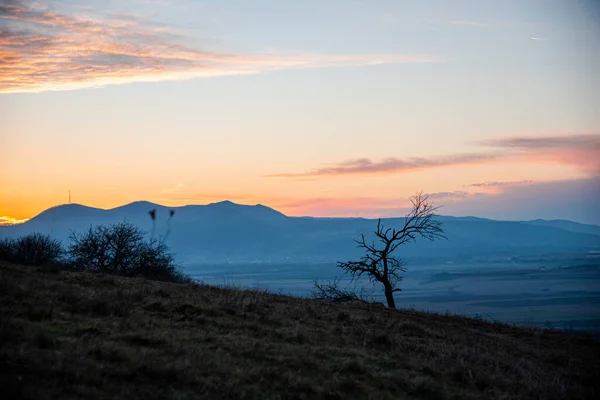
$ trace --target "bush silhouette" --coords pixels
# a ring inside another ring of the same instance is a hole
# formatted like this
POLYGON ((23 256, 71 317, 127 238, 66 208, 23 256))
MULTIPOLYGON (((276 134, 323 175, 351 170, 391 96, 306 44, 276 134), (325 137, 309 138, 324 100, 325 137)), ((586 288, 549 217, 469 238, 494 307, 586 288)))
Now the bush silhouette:
POLYGON ((182 282, 191 280, 179 271, 179 266, 175 265, 174 257, 164 242, 153 240, 148 242, 144 240, 145 232, 133 224, 127 222, 123 222, 109 226, 102 225, 91 227, 85 232, 81 234, 72 233, 70 237, 71 241, 68 251, 70 261, 78 268, 98 272, 114 274, 125 276, 139 276, 157 280, 182 282))
POLYGON ((13 261, 14 255, 14 251, 15 241, 14 239, 6 238, 2 238, 4 239, 0 239, 0 260, 13 261))
POLYGON ((60 242, 51 238, 49 235, 45 235, 38 233, 32 233, 16 239, 4 239, 0 241, 0 258, 12 262, 29 265, 48 265, 57 263, 60 258, 64 253, 63 249, 60 242))

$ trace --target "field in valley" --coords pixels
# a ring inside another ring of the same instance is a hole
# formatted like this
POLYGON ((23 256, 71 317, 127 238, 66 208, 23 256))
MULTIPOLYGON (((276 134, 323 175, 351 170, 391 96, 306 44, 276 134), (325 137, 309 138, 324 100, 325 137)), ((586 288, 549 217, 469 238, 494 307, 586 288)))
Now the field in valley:
MULTIPOLYGON (((585 266, 562 268, 554 266, 546 267, 542 264, 505 264, 470 265, 450 264, 429 266, 409 265, 401 286, 403 291, 395 295, 399 307, 481 317, 487 319, 533 326, 551 328, 600 331, 600 264, 589 263, 585 266)), ((186 271, 196 279, 212 284, 262 288, 295 296, 310 297, 314 279, 327 280, 342 276, 339 270, 332 264, 295 265, 256 263, 252 264, 226 264, 215 266, 187 266, 186 271)), ((384 301, 383 295, 376 290, 373 294, 378 301, 384 301)), ((372 291, 372 285, 361 279, 360 284, 372 291)))

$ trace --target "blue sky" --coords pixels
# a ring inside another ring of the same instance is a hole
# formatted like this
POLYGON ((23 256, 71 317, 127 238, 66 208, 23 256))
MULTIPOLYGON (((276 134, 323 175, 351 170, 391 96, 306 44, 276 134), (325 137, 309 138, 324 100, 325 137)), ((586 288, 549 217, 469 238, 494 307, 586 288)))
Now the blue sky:
MULTIPOLYGON (((509 196, 513 190, 545 194, 548 186, 556 187, 558 199, 571 183, 595 186, 600 168, 600 82, 595 71, 600 70, 600 6, 594 0, 446 1, 175 1, 163 0, 95 2, 59 1, 37 2, 12 0, 0 2, 0 109, 2 113, 0 146, 4 149, 0 177, 0 213, 7 221, 28 218, 48 207, 64 202, 69 188, 78 202, 106 208, 141 199, 176 205, 232 199, 243 203, 263 203, 295 215, 383 215, 403 213, 407 197, 418 191, 434 194, 450 213, 509 218, 560 218, 570 216, 569 204, 530 208, 548 195, 531 198, 526 206, 509 196), (484 207, 492 200, 506 205, 502 215, 484 207)), ((600 222, 590 203, 573 219, 600 222)))

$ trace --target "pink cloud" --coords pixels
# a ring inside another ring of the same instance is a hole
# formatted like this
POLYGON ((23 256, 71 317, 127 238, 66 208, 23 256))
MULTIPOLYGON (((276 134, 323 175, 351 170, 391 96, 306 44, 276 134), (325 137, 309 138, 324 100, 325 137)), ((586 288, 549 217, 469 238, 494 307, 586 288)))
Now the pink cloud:
POLYGON ((409 63, 434 62, 439 60, 425 56, 387 55, 330 55, 308 54, 239 54, 204 50, 182 44, 188 39, 175 33, 167 27, 148 23, 132 16, 114 15, 102 18, 73 16, 27 5, 19 1, 11 1, 0 6, 0 20, 4 20, 4 27, 0 29, 0 92, 22 92, 87 88, 123 83, 176 80, 200 77, 252 74, 282 69, 342 66, 356 66, 389 63, 409 63))
POLYGON ((329 217, 333 216, 372 217, 382 210, 389 210, 408 209, 410 204, 407 199, 383 198, 374 198, 346 197, 344 198, 317 198, 297 200, 287 199, 280 199, 273 202, 274 206, 290 216, 308 216, 329 217))
POLYGON ((460 202, 447 203, 443 209, 444 214, 461 216, 462 215, 472 215, 497 219, 524 220, 541 218, 546 219, 566 219, 585 223, 600 224, 600 177, 559 181, 539 182, 522 185, 509 185, 502 187, 502 190, 495 193, 487 193, 467 198, 460 202))
POLYGON ((492 194, 497 194, 503 192, 508 189, 514 187, 520 187, 530 185, 535 183, 531 180, 524 180, 520 181, 488 181, 479 183, 475 183, 465 186, 470 187, 477 188, 485 190, 485 193, 492 194))
POLYGON ((530 161, 540 163, 572 165, 579 167, 582 171, 592 174, 600 173, 600 134, 572 135, 537 137, 511 137, 487 140, 479 143, 485 146, 504 149, 507 152, 519 155, 530 161))
POLYGON ((268 175, 269 178, 299 178, 329 176, 386 174, 406 173, 421 170, 464 165, 473 165, 513 161, 536 163, 571 165, 575 166, 587 173, 600 173, 600 135, 567 135, 550 137, 519 137, 495 139, 479 142, 480 145, 495 148, 495 152, 484 151, 475 153, 428 157, 430 158, 387 158, 380 161, 375 161, 365 158, 345 161, 303 172, 295 173, 281 173, 268 175))
MULTIPOLYGON (((441 206, 440 214, 445 215, 486 217, 495 219, 526 220, 539 218, 548 219, 566 219, 586 223, 600 224, 600 210, 597 206, 600 202, 600 178, 591 178, 560 181, 521 183, 496 186, 497 191, 482 193, 469 193, 464 191, 429 193, 430 199, 437 205, 441 206)), ((325 217, 363 217, 368 218, 391 217, 402 217, 409 211, 410 205, 405 198, 319 198, 286 203, 273 203, 273 206, 288 215, 305 215, 325 217)))
POLYGON ((466 154, 462 155, 445 156, 426 158, 411 158, 407 159, 389 158, 379 161, 373 161, 366 158, 351 160, 301 173, 285 173, 269 175, 267 177, 280 178, 296 178, 335 175, 384 174, 410 172, 419 170, 451 166, 467 164, 475 164, 491 162, 501 157, 495 154, 466 154))
POLYGON ((473 187, 492 188, 490 187, 501 187, 521 185, 525 185, 533 183, 533 181, 529 180, 525 180, 521 181, 488 181, 480 183, 476 183, 468 185, 468 186, 473 187))

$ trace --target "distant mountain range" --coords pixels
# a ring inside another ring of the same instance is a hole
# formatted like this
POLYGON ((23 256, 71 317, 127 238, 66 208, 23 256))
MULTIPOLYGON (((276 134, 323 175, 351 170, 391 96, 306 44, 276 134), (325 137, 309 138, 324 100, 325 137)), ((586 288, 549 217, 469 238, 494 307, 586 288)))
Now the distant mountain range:
MULTIPOLYGON (((376 225, 376 220, 359 218, 333 218, 289 217, 271 208, 261 205, 241 205, 226 201, 205 205, 191 205, 180 207, 168 207, 142 201, 107 210, 76 204, 69 204, 50 208, 23 224, 0 227, 0 237, 14 237, 33 232, 46 233, 66 243, 71 231, 80 232, 93 225, 128 221, 139 226, 150 234, 153 225, 148 212, 155 208, 157 217, 155 237, 165 237, 170 230, 166 241, 182 263, 262 262, 289 262, 310 263, 352 259, 362 254, 353 241, 363 233, 369 238, 376 225), (169 222, 169 210, 176 212, 169 222)), ((473 217, 438 216, 444 225, 448 239, 432 242, 421 240, 414 244, 409 244, 400 249, 401 255, 415 262, 465 262, 481 260, 505 260, 518 257, 537 257, 554 254, 581 254, 600 249, 600 226, 582 224, 564 220, 500 221, 473 217)), ((384 225, 391 226, 402 224, 402 218, 383 219, 384 225)))

